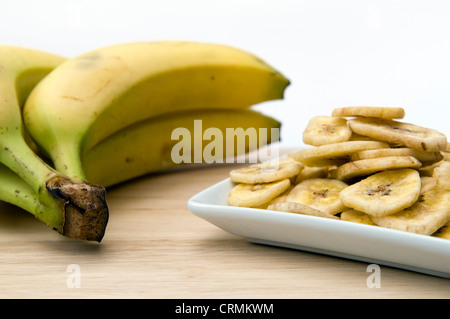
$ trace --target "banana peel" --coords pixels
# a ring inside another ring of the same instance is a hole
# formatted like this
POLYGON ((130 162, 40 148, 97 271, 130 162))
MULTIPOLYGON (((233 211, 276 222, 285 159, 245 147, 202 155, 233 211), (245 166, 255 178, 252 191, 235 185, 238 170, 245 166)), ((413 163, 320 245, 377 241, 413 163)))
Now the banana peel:
POLYGON ((94 183, 108 187, 151 173, 196 163, 223 163, 268 145, 279 141, 279 134, 270 134, 273 129, 277 130, 281 129, 281 123, 275 119, 253 110, 202 110, 172 114, 153 118, 137 123, 119 131, 105 139, 84 153, 82 157, 82 164, 88 180, 94 183), (181 127, 187 133, 184 137, 173 136, 174 132, 181 127), (216 134, 206 135, 212 128, 216 134), (250 138, 253 142, 248 141, 250 132, 254 133, 250 138), (183 161, 177 161, 175 157, 182 157, 183 161), (201 122, 201 127, 195 124, 201 122), (239 144, 239 139, 244 142, 239 144))

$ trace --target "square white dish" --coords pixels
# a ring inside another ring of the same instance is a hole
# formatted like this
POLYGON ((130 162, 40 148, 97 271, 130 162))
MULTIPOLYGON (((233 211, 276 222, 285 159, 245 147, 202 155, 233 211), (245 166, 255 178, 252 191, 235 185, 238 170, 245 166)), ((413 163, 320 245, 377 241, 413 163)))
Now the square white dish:
POLYGON ((248 208, 228 206, 227 199, 228 193, 233 186, 231 179, 226 179, 200 192, 189 199, 187 205, 189 210, 195 215, 232 234, 243 237, 250 242, 311 252, 398 268, 446 278, 450 278, 450 240, 379 227, 344 221, 305 215, 248 208))

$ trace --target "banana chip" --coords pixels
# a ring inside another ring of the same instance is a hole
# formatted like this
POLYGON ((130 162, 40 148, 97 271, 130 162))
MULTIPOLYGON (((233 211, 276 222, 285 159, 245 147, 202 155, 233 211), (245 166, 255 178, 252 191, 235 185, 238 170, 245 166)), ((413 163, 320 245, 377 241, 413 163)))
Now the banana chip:
POLYGON ((368 214, 352 209, 347 209, 341 213, 340 218, 342 220, 353 222, 370 225, 376 225, 368 214))
POLYGON ((232 170, 229 175, 231 180, 236 183, 256 184, 261 183, 267 183, 295 177, 303 169, 303 165, 289 157, 265 163, 254 164, 247 167, 232 170))
POLYGON ((450 162, 450 152, 442 152, 443 160, 449 162, 450 162))
POLYGON ((307 215, 328 218, 332 219, 336 219, 338 220, 339 218, 331 214, 324 212, 303 204, 295 202, 285 202, 283 203, 277 203, 269 206, 267 210, 271 210, 280 211, 294 213, 307 215))
POLYGON ((338 117, 324 116, 318 116, 311 119, 303 133, 303 142, 308 145, 319 146, 328 144, 348 141, 352 137, 352 132, 347 124, 347 120, 343 118, 338 117))
POLYGON ((423 167, 418 168, 418 170, 421 176, 425 176, 432 177, 434 174, 434 170, 441 165, 441 162, 431 164, 422 166, 423 167))
POLYGON ((434 167, 433 173, 433 177, 437 180, 437 184, 442 188, 450 192, 450 162, 444 161, 434 167))
POLYGON ((411 148, 403 147, 399 148, 387 148, 372 150, 366 150, 362 151, 352 154, 351 159, 353 161, 365 159, 369 159, 390 156, 411 156, 415 158, 421 162, 428 165, 433 163, 438 162, 444 158, 441 152, 427 152, 419 150, 415 150, 411 148))
POLYGON ((354 161, 344 164, 331 171, 330 170, 330 175, 334 178, 344 181, 348 181, 357 177, 362 177, 370 175, 381 171, 394 169, 407 168, 418 168, 423 165, 415 158, 410 156, 388 156, 384 157, 354 161))
POLYGON ((252 208, 260 207, 272 200, 287 190, 290 186, 290 182, 289 178, 284 180, 262 184, 238 184, 233 187, 229 193, 228 197, 228 201, 229 205, 233 206, 246 207, 254 207, 252 208))
POLYGON ((349 161, 351 154, 368 149, 376 149, 389 147, 389 145, 383 142, 373 141, 346 141, 348 142, 335 143, 302 150, 289 154, 293 159, 307 166, 313 167, 341 165, 349 161))
POLYGON ((337 108, 333 110, 332 115, 336 117, 369 117, 389 119, 401 119, 405 117, 405 111, 403 108, 389 107, 381 107, 359 106, 354 106, 352 107, 347 107, 337 108))
POLYGON ((429 191, 433 188, 437 186, 437 179, 433 177, 427 176, 422 176, 420 177, 421 181, 421 189, 420 194, 422 195, 429 191))
POLYGON ((397 143, 418 150, 430 152, 439 152, 445 150, 447 146, 447 139, 445 135, 435 130, 408 123, 391 120, 368 118, 357 118, 348 121, 349 126, 352 131, 359 134, 390 143, 397 143))
POLYGON ((450 221, 445 224, 447 225, 445 225, 436 231, 432 236, 445 239, 450 239, 450 221))
POLYGON ((401 211, 411 206, 418 200, 421 190, 421 181, 418 171, 411 169, 401 169, 397 170, 390 170, 381 172, 373 175, 361 181, 351 185, 345 189, 340 194, 340 199, 345 206, 363 212, 372 216, 387 216, 401 211))
POLYGON ((305 166, 299 173, 296 177, 294 181, 294 185, 295 185, 305 180, 311 179, 314 178, 325 178, 328 176, 329 168, 327 167, 311 167, 305 166))
POLYGON ((295 202, 303 204, 332 215, 334 215, 345 209, 345 206, 341 203, 340 196, 340 192, 348 186, 347 184, 339 180, 323 178, 315 178, 303 181, 295 186, 286 197, 286 202, 295 202))
POLYGON ((286 198, 293 186, 291 185, 288 189, 268 202, 261 206, 255 207, 258 208, 263 209, 267 209, 269 205, 272 205, 278 203, 282 203, 286 202, 286 198))
POLYGON ((402 211, 392 215, 381 217, 372 216, 372 219, 378 226, 395 229, 425 235, 431 235, 437 231, 449 221, 448 216, 450 200, 448 192, 437 187, 436 187, 421 195, 419 200, 412 206, 402 211))

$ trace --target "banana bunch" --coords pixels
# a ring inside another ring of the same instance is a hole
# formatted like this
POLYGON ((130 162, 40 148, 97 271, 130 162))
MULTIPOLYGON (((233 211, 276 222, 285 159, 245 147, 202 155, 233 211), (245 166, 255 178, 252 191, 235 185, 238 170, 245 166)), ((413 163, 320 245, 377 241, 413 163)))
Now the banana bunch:
POLYGON ((24 121, 33 139, 51 160, 57 170, 72 178, 93 181, 104 186, 110 186, 134 177, 166 167, 167 157, 174 143, 167 135, 178 125, 188 125, 194 117, 206 121, 220 129, 234 125, 235 120, 248 126, 269 128, 280 126, 275 121, 249 109, 252 105, 265 101, 282 98, 289 81, 269 65, 247 52, 226 46, 200 43, 163 41, 150 43, 130 43, 101 48, 68 60, 43 79, 31 93, 24 108, 24 121))
POLYGON ((30 92, 38 82, 64 61, 64 58, 44 52, 17 47, 7 46, 0 46, 0 170, 1 186, 0 199, 20 207, 31 213, 38 219, 65 236, 73 238, 99 241, 102 239, 108 218, 108 210, 106 205, 104 188, 83 181, 71 179, 55 170, 36 154, 33 144, 22 122, 22 110, 24 103, 30 92))
MULTIPOLYGON (((225 136, 229 127, 254 128, 260 144, 238 149, 229 139, 217 144, 225 150, 231 147, 235 157, 277 140, 257 129, 281 128, 277 120, 250 109, 254 104, 282 98, 289 81, 274 68, 250 53, 224 45, 177 41, 162 41, 119 44, 90 51, 73 58, 67 59, 41 52, 9 47, 0 47, 0 83, 2 118, 0 144, 2 142, 0 176, 3 180, 0 198, 25 209, 64 235, 72 238, 101 241, 109 218, 105 197, 105 188, 145 174, 192 162, 203 149, 202 141, 191 141, 182 145, 190 160, 181 163, 173 161, 173 149, 176 143, 173 134, 180 127, 193 134, 199 133, 195 121, 201 121, 200 136, 205 137, 208 129, 213 128, 225 136)), ((203 162, 228 156, 217 147, 213 156, 202 158, 203 162)))

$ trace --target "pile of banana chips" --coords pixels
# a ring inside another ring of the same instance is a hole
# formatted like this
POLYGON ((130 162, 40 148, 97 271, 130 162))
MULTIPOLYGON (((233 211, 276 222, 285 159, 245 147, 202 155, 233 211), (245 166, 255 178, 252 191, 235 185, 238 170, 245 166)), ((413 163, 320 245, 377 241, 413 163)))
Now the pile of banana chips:
POLYGON ((313 147, 305 148, 269 162, 254 164, 231 170, 229 176, 235 184, 228 194, 228 202, 230 206, 246 207, 309 215, 372 225, 443 238, 450 239, 450 144, 444 134, 435 130, 400 121, 406 116, 404 108, 359 106, 335 108, 330 116, 318 116, 311 119, 303 133, 303 142, 313 147))

